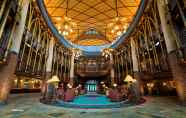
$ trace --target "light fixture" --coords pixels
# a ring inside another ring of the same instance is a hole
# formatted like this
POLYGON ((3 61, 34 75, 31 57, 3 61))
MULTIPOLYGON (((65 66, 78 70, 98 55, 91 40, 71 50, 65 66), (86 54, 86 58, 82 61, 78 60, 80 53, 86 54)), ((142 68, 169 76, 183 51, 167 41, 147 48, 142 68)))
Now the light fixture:
POLYGON ((160 44, 159 40, 155 45, 156 46, 158 46, 160 44))
POLYGON ((103 80, 102 82, 101 80, 101 84, 104 84, 103 80))
POLYGON ((125 33, 128 27, 128 23, 127 22, 126 23, 127 19, 126 17, 120 17, 118 12, 118 8, 117 4, 118 0, 115 0, 115 8, 117 16, 113 19, 112 18, 111 24, 110 22, 107 26, 108 35, 113 38, 119 37, 119 36, 123 34, 121 33, 125 33))
POLYGON ((117 33, 118 36, 122 34, 121 30, 120 32, 119 30, 117 33))
POLYGON ((81 50, 77 48, 73 48, 72 51, 73 51, 75 55, 74 55, 77 60, 82 54, 82 51, 81 50))
POLYGON ((59 30, 61 30, 61 26, 59 24, 58 29, 59 30))
POLYGON ((115 28, 113 29, 118 30, 119 28, 119 26, 117 25, 113 27, 115 28))
POLYGON ((102 56, 106 57, 107 59, 109 57, 113 50, 112 48, 106 48, 102 50, 102 56))
POLYGON ((135 80, 131 75, 127 75, 124 80, 126 82, 132 82, 132 83, 136 82, 136 78, 135 80))
POLYGON ((61 21, 61 17, 56 17, 57 22, 58 21, 61 21))
POLYGON ((66 37, 70 35, 72 32, 73 34, 73 29, 77 27, 76 23, 72 21, 72 19, 67 16, 68 14, 68 7, 69 5, 68 4, 69 0, 67 0, 67 1, 66 5, 67 3, 66 13, 63 20, 62 24, 59 26, 58 27, 59 33, 66 37))
POLYGON ((46 82, 48 83, 52 83, 59 82, 60 81, 57 75, 53 75, 55 76, 51 76, 53 77, 46 82))
POLYGON ((111 29, 111 33, 114 33, 116 31, 112 30, 111 29))
POLYGON ((73 86, 69 83, 68 82, 67 87, 71 89, 72 87, 73 86))
POLYGON ((115 83, 112 85, 115 87, 117 87, 117 84, 115 83))

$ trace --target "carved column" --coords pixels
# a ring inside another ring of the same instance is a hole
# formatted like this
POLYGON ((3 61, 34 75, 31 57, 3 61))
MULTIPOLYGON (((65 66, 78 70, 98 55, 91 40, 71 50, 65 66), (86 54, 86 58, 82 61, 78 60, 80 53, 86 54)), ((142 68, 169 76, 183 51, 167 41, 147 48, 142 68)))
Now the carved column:
POLYGON ((47 80, 49 80, 50 79, 52 75, 51 76, 52 68, 52 64, 53 60, 52 62, 53 58, 53 50, 55 42, 54 38, 52 38, 49 43, 48 52, 48 56, 46 66, 46 73, 43 79, 42 84, 41 92, 42 96, 41 94, 42 98, 40 99, 45 99, 47 92, 47 80))
POLYGON ((21 8, 20 14, 21 16, 17 24, 16 25, 15 31, 13 32, 13 36, 12 45, 8 54, 6 63, 7 63, 6 65, 1 68, 0 73, 0 103, 6 103, 7 101, 8 96, 11 88, 11 83, 13 83, 13 76, 16 68, 18 57, 18 55, 20 48, 21 43, 24 30, 26 20, 27 12, 28 12, 29 0, 23 0, 21 6, 22 10, 21 8))
POLYGON ((111 52, 109 53, 110 59, 111 68, 110 72, 111 76, 110 74, 111 78, 111 84, 112 86, 115 82, 114 79, 115 79, 114 66, 114 62, 113 58, 114 60, 113 55, 111 52))
POLYGON ((182 68, 178 63, 177 55, 176 53, 177 45, 176 40, 178 39, 170 21, 169 16, 168 18, 169 13, 166 3, 164 0, 157 0, 157 4, 160 17, 161 23, 162 28, 168 53, 168 58, 172 72, 174 80, 176 81, 176 86, 177 92, 181 102, 184 103, 186 102, 186 80, 185 75, 182 68))
POLYGON ((133 38, 131 38, 130 43, 131 43, 131 47, 132 59, 133 67, 134 79, 138 80, 136 81, 137 89, 136 87, 137 90, 136 91, 138 99, 140 98, 140 94, 143 95, 144 94, 143 83, 141 79, 141 78, 138 66, 138 62, 136 52, 135 42, 133 38))
POLYGON ((72 52, 71 58, 70 62, 71 60, 70 71, 70 80, 69 84, 73 86, 74 82, 74 67, 75 57, 75 53, 76 53, 74 49, 72 52))

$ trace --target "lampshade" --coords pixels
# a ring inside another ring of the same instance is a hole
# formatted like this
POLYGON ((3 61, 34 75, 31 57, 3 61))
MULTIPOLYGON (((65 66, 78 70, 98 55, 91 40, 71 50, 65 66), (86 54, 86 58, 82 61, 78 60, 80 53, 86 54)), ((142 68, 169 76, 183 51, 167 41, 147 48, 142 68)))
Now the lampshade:
POLYGON ((46 82, 48 83, 52 83, 59 82, 60 81, 58 77, 59 76, 53 75, 55 76, 51 76, 53 77, 46 82))
POLYGON ((135 78, 134 80, 132 76, 128 75, 127 75, 124 80, 126 82, 136 82, 136 81, 135 78))

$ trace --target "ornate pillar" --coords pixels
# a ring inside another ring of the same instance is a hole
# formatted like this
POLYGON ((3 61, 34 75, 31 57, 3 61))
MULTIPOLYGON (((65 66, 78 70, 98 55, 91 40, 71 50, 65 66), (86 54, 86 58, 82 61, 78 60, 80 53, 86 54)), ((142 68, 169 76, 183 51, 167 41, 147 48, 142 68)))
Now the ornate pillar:
POLYGON ((110 51, 109 53, 110 59, 111 68, 110 72, 111 76, 110 74, 111 78, 111 84, 112 86, 115 82, 114 77, 115 79, 114 66, 114 62, 113 58, 114 60, 113 55, 110 51))
POLYGON ((103 48, 102 55, 103 56, 107 57, 105 58, 109 57, 110 59, 110 66, 109 70, 110 68, 110 73, 111 85, 114 85, 114 81, 115 83, 114 79, 115 75, 114 77, 114 62, 113 53, 112 55, 113 49, 111 48, 105 48, 104 50, 103 48))
POLYGON ((11 88, 11 84, 13 81, 13 76, 16 68, 18 57, 18 55, 20 48, 21 43, 24 30, 26 20, 27 12, 28 12, 29 0, 23 0, 21 5, 20 7, 22 8, 20 12, 21 17, 20 18, 18 22, 15 27, 16 30, 13 32, 13 36, 12 45, 10 48, 10 50, 7 57, 7 64, 1 68, 0 75, 0 103, 6 103, 7 101, 8 96, 11 88))
POLYGON ((70 80, 69 84, 73 86, 74 82, 74 69, 75 55, 76 53, 74 49, 73 48, 71 58, 70 62, 71 60, 70 71, 70 80))
POLYGON ((49 50, 48 55, 48 57, 46 67, 46 71, 47 73, 51 73, 52 69, 52 65, 53 55, 53 50, 55 42, 54 38, 52 38, 49 43, 49 47, 48 52, 49 50))
POLYGON ((138 80, 136 82, 138 88, 137 89, 139 90, 137 90, 139 94, 140 96, 140 94, 143 95, 144 95, 144 93, 143 82, 142 82, 139 70, 138 66, 138 62, 136 52, 135 42, 133 38, 132 37, 130 41, 131 45, 131 49, 132 59, 133 69, 134 79, 138 80))
POLYGON ((75 69, 74 71, 75 65, 75 58, 77 58, 82 55, 82 54, 81 50, 77 49, 72 49, 71 61, 70 64, 71 62, 70 67, 70 80, 69 84, 72 85, 73 88, 74 80, 74 73, 75 69))
POLYGON ((177 51, 177 37, 175 32, 172 26, 170 19, 168 19, 169 11, 167 6, 165 0, 157 0, 157 4, 162 28, 168 53, 168 58, 172 72, 174 80, 176 81, 176 86, 177 92, 181 102, 184 103, 186 102, 186 80, 185 75, 182 68, 178 63, 177 54, 176 55, 177 51))
POLYGON ((52 68, 52 64, 53 60, 52 62, 53 58, 53 50, 55 42, 54 38, 51 38, 49 43, 48 50, 48 56, 46 64, 46 73, 43 79, 42 83, 41 94, 42 98, 41 99, 45 100, 45 99, 47 92, 47 80, 49 80, 50 79, 52 75, 51 76, 52 68))

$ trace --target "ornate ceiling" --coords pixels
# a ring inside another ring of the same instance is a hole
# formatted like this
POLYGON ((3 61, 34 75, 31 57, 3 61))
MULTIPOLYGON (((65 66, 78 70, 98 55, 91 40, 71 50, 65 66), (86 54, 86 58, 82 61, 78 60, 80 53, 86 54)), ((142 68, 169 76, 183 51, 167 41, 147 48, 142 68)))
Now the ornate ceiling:
POLYGON ((66 36, 66 40, 67 39, 74 43, 81 45, 89 46, 92 45, 102 45, 110 43, 115 39, 116 35, 109 32, 108 25, 111 24, 116 17, 120 18, 120 19, 122 23, 120 23, 126 27, 130 24, 130 23, 135 15, 141 0, 44 0, 47 10, 51 18, 57 29, 58 29, 60 33, 61 27, 63 27, 64 19, 66 17, 70 18, 70 22, 74 24, 74 28, 73 26, 72 31, 69 35, 66 36), (94 33, 92 37, 83 35, 81 35, 85 33, 91 29, 93 29, 98 32, 100 34, 96 37, 94 33), (102 37, 101 38, 98 36, 102 35, 102 37), (86 37, 84 41, 83 37, 86 37))

